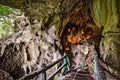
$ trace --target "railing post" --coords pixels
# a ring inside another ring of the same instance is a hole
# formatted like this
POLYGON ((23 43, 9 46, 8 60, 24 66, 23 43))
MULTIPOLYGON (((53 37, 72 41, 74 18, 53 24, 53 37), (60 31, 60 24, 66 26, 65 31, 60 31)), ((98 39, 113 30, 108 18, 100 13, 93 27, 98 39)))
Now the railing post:
POLYGON ((70 61, 68 55, 67 57, 66 55, 68 54, 64 53, 64 57, 65 55, 66 57, 62 60, 64 60, 64 64, 66 64, 66 66, 64 68, 64 72, 67 72, 65 71, 70 70, 70 61))
MULTIPOLYGON (((47 70, 43 71, 40 75, 40 80, 46 80, 46 71, 47 70)), ((43 64, 42 63, 41 68, 45 69, 47 67, 45 66, 47 65, 43 64)))
POLYGON ((99 80, 98 75, 99 77, 98 66, 98 54, 96 54, 98 53, 94 54, 94 75, 96 76, 96 80, 99 80))
POLYGON ((68 56, 66 57, 67 63, 67 67, 69 71, 70 69, 70 60, 68 56))
POLYGON ((94 74, 96 77, 98 70, 98 64, 97 66, 98 62, 98 55, 96 54, 94 54, 94 74))

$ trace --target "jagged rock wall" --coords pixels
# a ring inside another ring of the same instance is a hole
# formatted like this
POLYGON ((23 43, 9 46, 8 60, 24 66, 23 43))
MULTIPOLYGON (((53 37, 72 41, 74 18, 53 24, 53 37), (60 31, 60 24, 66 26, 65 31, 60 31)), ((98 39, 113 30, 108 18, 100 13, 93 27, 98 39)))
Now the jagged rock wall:
MULTIPOLYGON (((0 69, 7 72, 8 73, 15 79, 17 79, 31 72, 40 68, 42 64, 46 64, 47 65, 54 62, 55 61, 61 57, 60 52, 60 48, 59 50, 60 45, 60 41, 55 34, 56 30, 57 30, 55 25, 52 25, 49 29, 42 31, 35 30, 33 26, 37 26, 38 24, 31 25, 29 22, 30 21, 25 18, 27 17, 19 17, 19 18, 15 20, 16 26, 15 24, 16 29, 16 33, 6 37, 0 40, 0 52, 0 69)), ((57 68, 57 66, 54 67, 47 71, 47 75, 48 75, 54 72, 57 68)), ((2 73, 1 71, 0 73, 2 73)))
POLYGON ((0 80, 13 80, 13 79, 11 75, 8 75, 10 74, 0 69, 0 80))

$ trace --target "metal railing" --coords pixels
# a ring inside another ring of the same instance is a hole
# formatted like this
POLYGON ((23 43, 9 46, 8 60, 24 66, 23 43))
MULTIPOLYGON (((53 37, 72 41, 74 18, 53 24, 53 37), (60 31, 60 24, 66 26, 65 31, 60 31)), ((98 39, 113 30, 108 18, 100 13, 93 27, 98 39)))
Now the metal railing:
POLYGON ((31 79, 34 78, 36 76, 40 75, 40 77, 41 79, 40 80, 51 80, 60 70, 64 68, 64 72, 66 72, 67 70, 70 70, 70 61, 69 58, 66 53, 64 53, 64 56, 59 59, 57 61, 53 62, 53 63, 46 66, 45 64, 41 65, 41 68, 40 69, 30 73, 26 75, 21 78, 19 80, 26 80, 26 79, 31 79), (46 78, 46 71, 57 64, 57 63, 61 62, 63 60, 64 63, 54 72, 48 78, 46 78), (41 74, 41 75, 40 74, 41 74))

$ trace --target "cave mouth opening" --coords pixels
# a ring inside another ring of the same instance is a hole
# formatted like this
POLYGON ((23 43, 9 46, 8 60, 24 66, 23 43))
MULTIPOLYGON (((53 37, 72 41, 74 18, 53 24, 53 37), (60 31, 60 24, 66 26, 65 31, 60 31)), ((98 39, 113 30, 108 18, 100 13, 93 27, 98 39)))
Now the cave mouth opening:
POLYGON ((83 62, 85 62, 84 66, 88 66, 91 67, 92 70, 90 70, 92 74, 93 68, 93 55, 97 53, 99 56, 99 45, 101 37, 102 30, 96 26, 96 25, 93 20, 91 15, 89 7, 87 11, 84 9, 86 8, 84 3, 80 3, 75 9, 67 14, 66 15, 63 19, 62 24, 62 30, 60 34, 61 41, 62 45, 62 49, 63 53, 66 52, 70 58, 71 60, 72 68, 74 68, 78 67, 78 66, 83 64, 83 62))
POLYGON ((98 54, 99 52, 99 45, 102 33, 102 29, 98 27, 97 27, 92 18, 91 12, 89 7, 86 7, 86 3, 84 2, 82 2, 78 4, 74 9, 74 10, 66 14, 65 15, 62 22, 62 30, 60 34, 61 41, 64 53, 65 51, 69 51, 70 50, 70 46, 73 44, 77 44, 76 45, 81 43, 82 42, 86 41, 90 44, 94 45, 97 50, 98 54))

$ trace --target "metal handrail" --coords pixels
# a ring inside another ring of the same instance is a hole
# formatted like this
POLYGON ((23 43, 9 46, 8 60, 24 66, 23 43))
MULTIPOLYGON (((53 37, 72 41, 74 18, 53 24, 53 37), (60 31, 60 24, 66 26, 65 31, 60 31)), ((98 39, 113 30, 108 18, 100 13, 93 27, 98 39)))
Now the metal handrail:
POLYGON ((59 67, 56 71, 47 78, 47 80, 51 80, 51 78, 53 78, 63 67, 67 64, 63 64, 63 65, 59 67))
MULTIPOLYGON (((38 70, 37 70, 26 75, 19 79, 19 80, 23 80, 33 78, 36 76, 37 76, 42 73, 43 74, 45 75, 42 77, 45 77, 45 78, 41 78, 44 80, 46 80, 46 73, 46 71, 58 63, 63 60, 65 61, 65 63, 57 69, 54 73, 49 76, 47 80, 48 80, 49 80, 57 74, 60 70, 66 66, 68 68, 70 67, 70 64, 68 64, 69 62, 68 58, 69 59, 67 55, 66 54, 66 53, 63 54, 65 55, 56 61, 52 63, 47 66, 42 67, 38 70), (65 60, 66 58, 66 62, 65 60)), ((69 70, 70 69, 68 69, 68 70, 69 70)))

